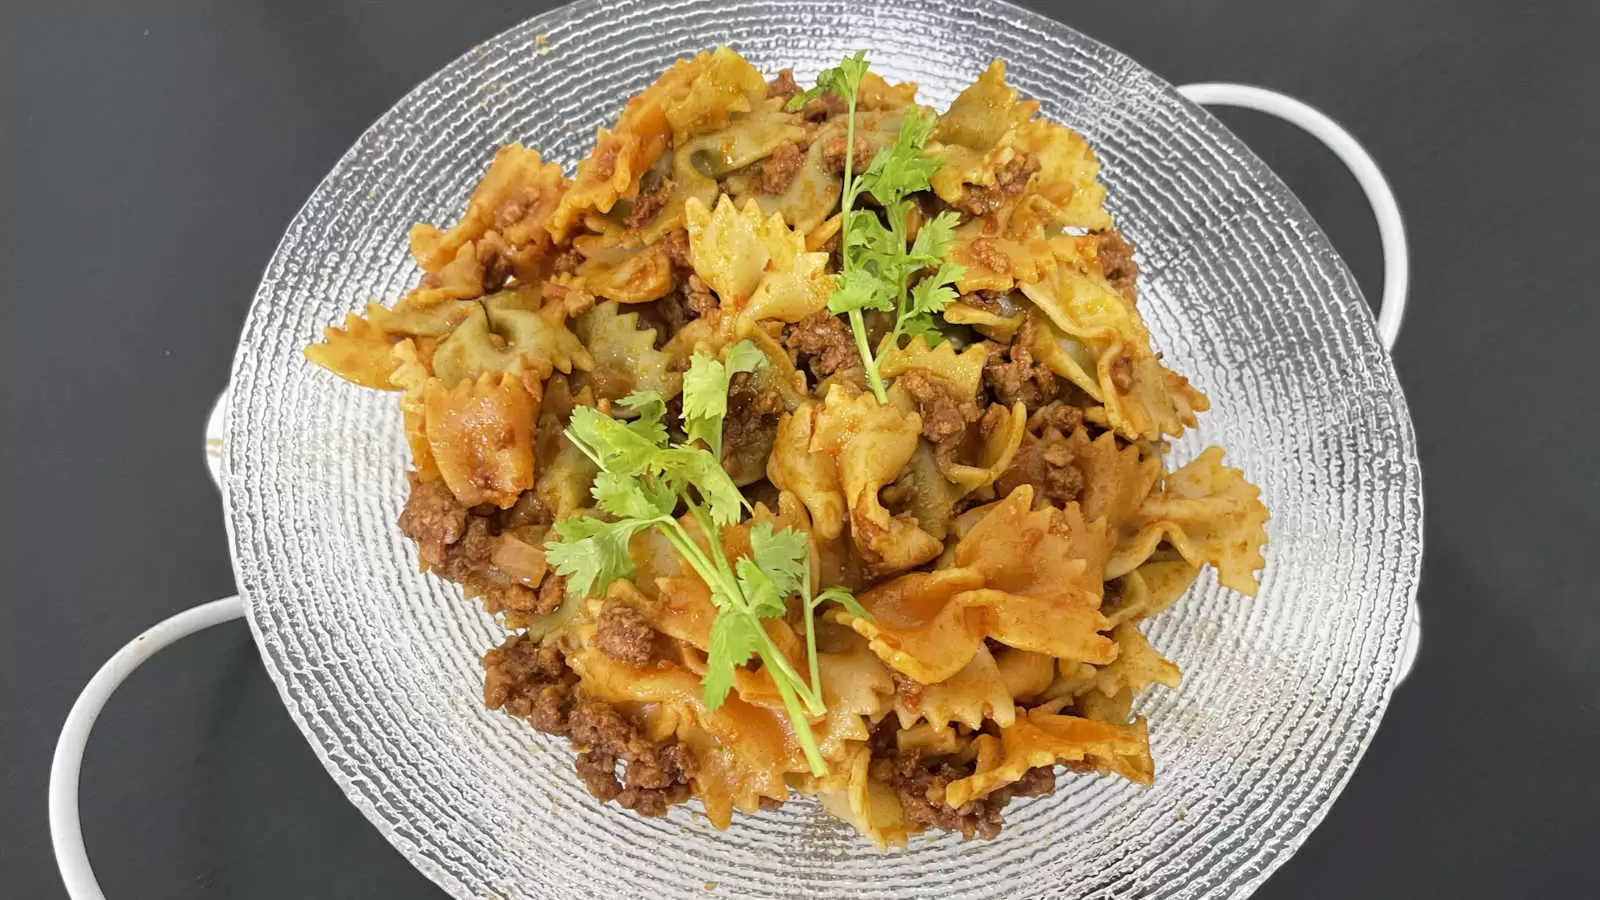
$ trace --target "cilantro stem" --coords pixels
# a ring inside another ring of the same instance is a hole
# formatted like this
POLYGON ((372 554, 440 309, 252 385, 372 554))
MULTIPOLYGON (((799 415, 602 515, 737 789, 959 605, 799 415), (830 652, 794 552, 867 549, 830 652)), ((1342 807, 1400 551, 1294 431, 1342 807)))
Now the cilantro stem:
MULTIPOLYGON (((853 203, 861 190, 854 173, 854 141, 859 89, 859 78, 851 86, 848 104, 845 151, 841 195, 840 252, 843 263, 847 266, 852 246, 849 235, 853 203)), ((887 404, 887 395, 877 368, 876 360, 868 344, 863 314, 859 309, 852 309, 847 313, 857 347, 865 367, 872 392, 880 404, 887 404)))
POLYGON ((792 723, 794 735, 801 748, 813 775, 820 777, 826 774, 827 770, 826 764, 822 757, 804 710, 800 706, 793 690, 787 680, 773 678, 792 723))
POLYGON ((808 557, 802 579, 802 596, 806 646, 809 665, 810 686, 821 700, 821 693, 819 662, 816 647, 814 618, 817 604, 812 592, 811 565, 808 557))
POLYGON ((728 584, 737 584, 733 580, 732 567, 727 559, 720 540, 720 529, 704 508, 691 503, 688 508, 706 539, 713 560, 719 572, 724 574, 729 580, 728 584))
POLYGON ((899 339, 903 333, 903 324, 906 320, 905 311, 906 294, 903 285, 896 299, 896 313, 895 324, 886 340, 882 341, 877 352, 873 357, 872 362, 874 371, 881 364, 883 357, 890 349, 898 346, 899 339))
POLYGON ((845 154, 841 195, 841 224, 840 228, 841 246, 841 253, 847 253, 849 246, 850 209, 859 190, 853 187, 854 140, 859 86, 858 80, 852 87, 848 102, 845 154))
MULTIPOLYGON (((661 525, 662 533, 691 566, 713 592, 719 593, 736 601, 741 612, 745 611, 742 594, 738 590, 730 575, 710 560, 676 520, 669 520, 661 525)), ((707 541, 715 547, 716 541, 707 541)))
MULTIPOLYGON (((763 627, 760 632, 764 647, 774 659, 767 663, 775 667, 787 677, 795 686, 811 715, 822 715, 827 711, 820 698, 820 692, 816 691, 813 686, 807 686, 804 678, 793 667, 787 658, 771 639, 763 627)), ((780 681, 774 676, 774 682, 780 681)))
MULTIPOLYGON (((770 670, 769 675, 790 713, 794 730, 817 776, 825 773, 805 714, 822 715, 826 710, 816 686, 808 686, 760 623, 758 618, 754 627, 761 645, 759 655, 770 670), (796 699, 796 693, 805 705, 802 709, 796 699)), ((711 527, 705 536, 720 564, 712 562, 676 520, 669 519, 659 524, 664 535, 714 592, 720 594, 738 614, 753 616, 721 549, 715 523, 701 520, 705 512, 691 504, 691 512, 703 528, 711 527)))
POLYGON ((878 368, 877 360, 868 343, 867 339, 863 313, 858 309, 852 309, 847 314, 858 350, 863 361, 871 390, 878 402, 885 405, 888 403, 886 392, 878 368))
MULTIPOLYGON (((697 571, 712 590, 721 594, 740 614, 753 615, 721 547, 718 528, 700 508, 691 505, 690 510, 705 533, 715 561, 709 559, 675 520, 669 526, 677 532, 667 536, 697 571)), ((814 716, 826 712, 815 686, 807 686, 803 677, 793 666, 758 622, 757 630, 767 665, 795 683, 806 706, 814 716)), ((773 682, 781 682, 780 678, 774 675, 773 682)))

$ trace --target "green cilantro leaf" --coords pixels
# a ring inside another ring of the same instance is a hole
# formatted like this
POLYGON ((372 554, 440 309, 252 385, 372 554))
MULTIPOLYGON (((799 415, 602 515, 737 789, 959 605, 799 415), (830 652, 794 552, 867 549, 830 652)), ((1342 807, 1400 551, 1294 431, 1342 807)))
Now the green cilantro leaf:
POLYGON ((935 115, 912 105, 907 110, 895 143, 880 150, 861 179, 863 189, 871 194, 885 207, 897 203, 909 194, 927 190, 931 187, 930 178, 942 165, 943 159, 923 155, 923 147, 935 123, 935 115))
POLYGON ((842 58, 840 65, 824 74, 819 80, 825 83, 828 89, 834 93, 847 98, 852 97, 858 92, 860 83, 869 66, 864 50, 858 50, 854 54, 842 58))
POLYGON ((671 515, 677 504, 677 496, 670 485, 649 478, 631 477, 603 470, 596 475, 591 492, 599 507, 607 513, 620 519, 652 519, 671 515))
POLYGON ((829 297, 829 312, 834 315, 862 310, 892 310, 894 306, 894 296, 886 291, 884 282, 871 271, 858 268, 842 272, 837 276, 836 287, 829 297))
POLYGON ((733 374, 754 372, 766 367, 769 362, 765 352, 752 341, 747 339, 731 345, 725 352, 725 363, 731 378, 733 374))
POLYGON ((744 596, 749 612, 760 617, 782 616, 787 610, 785 597, 760 565, 748 557, 740 557, 735 564, 739 587, 744 596))
POLYGON ((779 595, 786 598, 801 589, 805 574, 810 565, 810 547, 808 535, 804 532, 790 528, 775 530, 770 522, 760 522, 753 526, 750 532, 751 556, 755 563, 768 577, 779 595))
MULTIPOLYGON (((909 196, 931 189, 931 178, 943 164, 943 157, 925 155, 924 148, 937 120, 931 112, 912 105, 905 114, 895 141, 877 153, 866 171, 852 178, 850 158, 846 158, 840 204, 842 221, 840 238, 842 265, 829 296, 829 313, 847 315, 871 390, 880 403, 888 403, 879 367, 880 355, 903 335, 920 335, 932 346, 944 338, 938 316, 957 296, 953 284, 964 273, 960 266, 942 259, 953 242, 958 216, 950 211, 921 224, 914 241, 909 236, 909 218, 915 206, 909 196), (868 310, 892 311, 896 316, 888 340, 879 344, 878 355, 870 350, 863 313, 868 310), (882 211, 853 208, 861 193, 870 193, 882 211), (937 271, 912 287, 907 284, 915 274, 930 267, 937 271)), ((848 146, 853 146, 857 96, 849 94, 848 146)), ((826 74, 817 82, 820 91, 845 82, 843 74, 826 74)), ((859 88, 860 72, 855 74, 855 87, 859 88)))
POLYGON ((573 516, 556 523, 552 528, 560 539, 547 542, 545 546, 547 558, 558 574, 566 578, 568 594, 583 597, 602 592, 618 579, 632 577, 636 569, 628 552, 628 544, 634 534, 654 524, 653 520, 628 519, 610 523, 593 516, 573 516))
POLYGON ((945 325, 941 319, 931 316, 908 316, 901 322, 900 333, 913 339, 922 340, 927 347, 931 348, 937 346, 949 337, 945 325))
POLYGON ((964 273, 964 268, 956 263, 946 261, 942 263, 934 274, 923 278, 912 288, 909 308, 907 312, 909 316, 930 315, 941 312, 957 298, 958 294, 953 285, 964 273))
POLYGON ((819 74, 815 86, 790 98, 786 108, 791 112, 800 110, 811 100, 824 93, 831 93, 853 102, 861 81, 869 65, 866 59, 864 50, 858 50, 854 54, 843 58, 839 66, 825 70, 819 74))
POLYGON ((618 401, 618 405, 636 414, 636 418, 626 424, 631 430, 658 446, 665 447, 667 440, 667 431, 662 421, 666 411, 666 405, 661 393, 654 391, 635 391, 618 401))
POLYGON ((959 295, 953 285, 965 271, 960 264, 944 260, 933 274, 925 276, 911 289, 908 306, 896 327, 896 334, 892 339, 897 340, 899 334, 921 336, 930 348, 945 339, 941 314, 959 295))
POLYGON ((761 637, 757 620, 747 616, 719 614, 712 624, 707 654, 707 668, 702 677, 702 701, 708 710, 714 711, 721 706, 734 683, 735 669, 746 662, 761 649, 761 637))
POLYGON ((717 459, 706 450, 690 446, 679 446, 658 452, 657 459, 666 478, 677 493, 684 494, 691 488, 698 493, 713 521, 718 525, 733 525, 742 517, 747 501, 717 459))
POLYGON ((666 440, 665 430, 644 420, 630 424, 611 417, 592 407, 578 406, 573 409, 567 435, 602 469, 626 475, 638 475, 647 472, 666 440))
MULTIPOLYGON (((959 222, 959 217, 954 211, 945 211, 922 224, 913 243, 910 255, 925 265, 944 265, 944 259, 955 239, 954 231, 959 222)), ((958 264, 948 263, 954 267, 957 279, 963 271, 958 264)))
POLYGON ((609 416, 591 407, 575 408, 566 436, 600 468, 590 490, 600 510, 615 521, 596 516, 573 516, 556 523, 544 550, 556 573, 566 578, 568 596, 585 597, 606 591, 617 579, 634 577, 636 571, 627 547, 634 534, 656 528, 709 588, 718 613, 712 624, 707 670, 702 677, 702 701, 713 710, 721 705, 732 688, 737 667, 758 655, 778 692, 811 773, 820 776, 828 771, 808 718, 826 713, 819 686, 813 624, 808 607, 806 622, 810 685, 761 625, 764 618, 787 615, 789 595, 809 592, 810 548, 806 534, 788 530, 776 533, 769 522, 752 526, 752 554, 729 564, 719 529, 739 522, 749 505, 714 453, 696 441, 717 445, 727 405, 726 392, 734 374, 756 370, 768 361, 758 346, 746 340, 728 348, 722 361, 700 353, 684 379, 684 419, 692 442, 671 446, 663 420, 667 406, 659 394, 639 391, 617 402, 620 411, 632 414, 631 420, 609 416), (681 501, 702 533, 704 545, 673 515, 681 501))
POLYGON ((728 347, 723 362, 703 352, 697 352, 692 356, 689 369, 684 374, 682 404, 686 435, 691 440, 702 440, 715 458, 720 460, 723 422, 727 412, 727 396, 734 374, 752 372, 769 364, 766 355, 752 341, 745 340, 728 347))

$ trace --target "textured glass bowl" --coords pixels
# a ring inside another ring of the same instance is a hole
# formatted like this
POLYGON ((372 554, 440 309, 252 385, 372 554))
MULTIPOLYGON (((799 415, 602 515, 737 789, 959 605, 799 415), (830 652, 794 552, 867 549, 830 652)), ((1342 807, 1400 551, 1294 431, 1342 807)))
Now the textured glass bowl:
POLYGON ((1394 686, 1421 554, 1421 479, 1406 404, 1355 282, 1321 231, 1281 182, 1222 125, 1130 59, 1055 22, 1004 4, 918 0, 725 4, 686 2, 581 3, 541 16, 474 48, 402 99, 345 155, 294 220, 263 277, 237 353, 224 459, 224 489, 238 580, 265 663, 296 723, 349 797, 407 858, 456 898, 708 897, 1243 897, 1302 843, 1346 782, 1374 733, 1394 686), (1111 778, 1065 777, 1055 796, 1014 802, 998 840, 966 844, 947 835, 914 839, 909 849, 881 854, 808 801, 713 828, 691 803, 653 821, 593 802, 575 778, 566 746, 481 705, 479 655, 502 634, 450 584, 418 573, 413 550, 396 529, 408 464, 395 396, 354 388, 303 361, 299 349, 349 310, 399 295, 419 277, 405 250, 410 223, 453 221, 497 145, 520 140, 569 165, 590 147, 594 131, 675 58, 718 43, 729 43, 769 72, 791 65, 803 82, 853 48, 868 48, 877 71, 921 83, 923 100, 942 107, 996 55, 1009 60, 1012 81, 1050 116, 1081 131, 1099 153, 1115 219, 1139 249, 1141 308, 1167 361, 1208 393, 1214 408, 1176 448, 1174 465, 1215 442, 1260 486, 1273 515, 1261 596, 1252 600, 1218 588, 1208 574, 1177 607, 1148 624, 1150 638, 1185 671, 1180 690, 1155 689, 1139 706, 1149 718, 1158 780, 1148 790, 1111 778))

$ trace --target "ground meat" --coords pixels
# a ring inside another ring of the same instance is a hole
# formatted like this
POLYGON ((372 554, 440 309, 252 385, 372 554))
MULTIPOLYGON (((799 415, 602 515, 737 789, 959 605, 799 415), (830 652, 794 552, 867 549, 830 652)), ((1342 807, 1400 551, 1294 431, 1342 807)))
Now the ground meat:
POLYGON ((487 652, 482 659, 485 675, 483 694, 485 707, 492 709, 502 709, 512 715, 530 720, 540 730, 563 733, 568 695, 577 677, 567 668, 564 656, 558 648, 542 645, 521 633, 509 637, 498 647, 487 652), (536 708, 542 709, 543 724, 532 715, 536 708), (558 724, 559 728, 545 727, 549 724, 558 724))
POLYGON ((564 602, 566 595, 566 578, 552 571, 546 574, 540 583, 536 600, 531 611, 541 615, 555 612, 564 602))
POLYGON ((985 290, 981 290, 964 294, 958 297, 956 301, 972 308, 997 315, 1006 315, 1007 311, 999 300, 1000 292, 985 290))
POLYGON ((815 377, 820 380, 853 363, 858 355, 850 333, 842 320, 823 310, 784 328, 782 343, 797 366, 804 360, 815 377))
POLYGON ((920 711, 925 686, 915 680, 896 671, 892 670, 890 672, 895 694, 903 703, 906 708, 914 713, 920 711))
POLYGON ((995 183, 991 186, 967 185, 961 199, 954 206, 972 216, 989 215, 997 210, 1010 198, 1020 194, 1030 178, 1038 171, 1039 166, 1032 154, 1021 154, 1014 157, 995 172, 995 183))
POLYGON ((446 547, 442 558, 435 562, 424 560, 430 572, 449 580, 464 583, 475 573, 482 572, 490 567, 494 548, 495 530, 487 516, 469 515, 465 535, 455 543, 446 547))
POLYGON ((568 722, 573 743, 589 749, 597 749, 625 759, 634 758, 650 751, 650 746, 638 733, 633 724, 611 705, 585 696, 579 696, 574 705, 568 722))
POLYGON ((481 600, 485 612, 490 615, 496 615, 502 612, 514 612, 529 613, 538 611, 540 593, 524 585, 486 577, 480 573, 469 577, 466 583, 467 595, 481 600))
POLYGON ((621 143, 616 141, 609 142, 601 141, 602 146, 597 146, 593 159, 594 164, 593 171, 600 179, 608 179, 616 172, 616 162, 622 147, 621 143))
POLYGON ((1084 412, 1082 408, 1059 401, 1054 401, 1034 411, 1029 417, 1028 426, 1030 430, 1041 433, 1048 429, 1053 429, 1063 434, 1069 434, 1080 426, 1084 420, 1084 412))
POLYGON ((1114 289, 1131 304, 1136 301, 1136 287, 1138 268, 1134 258, 1135 249, 1117 229, 1096 232, 1098 257, 1104 276, 1114 289))
MULTIPOLYGON (((673 247, 681 243, 685 257, 677 286, 673 291, 653 302, 633 305, 629 307, 640 314, 640 327, 653 329, 656 333, 655 344, 658 350, 689 322, 707 315, 718 307, 718 299, 702 279, 687 268, 687 241, 682 231, 676 231, 664 239, 670 259, 676 251, 673 247)), ((672 265, 680 267, 676 261, 672 265)))
POLYGON ((1041 407, 1056 397, 1059 392, 1059 379, 1044 365, 1033 360, 1031 349, 1035 328, 1032 318, 1024 320, 1009 346, 987 341, 989 355, 984 372, 984 381, 996 401, 1009 406, 1020 400, 1030 409, 1041 407))
POLYGON ((766 96, 770 99, 775 98, 788 99, 801 91, 790 69, 783 69, 772 79, 767 84, 766 96))
MULTIPOLYGON (((785 409, 781 395, 774 389, 751 377, 750 373, 738 373, 731 378, 723 430, 723 458, 749 455, 745 445, 756 444, 770 451, 776 430, 778 418, 785 409)), ((761 452, 760 456, 764 461, 767 452, 761 452)))
MULTIPOLYGON (((547 525, 552 524, 554 516, 533 491, 526 491, 520 496, 513 506, 499 512, 499 524, 502 530, 526 526, 547 525)), ((543 410, 550 411, 549 393, 547 388, 547 398, 543 410)))
POLYGON ((579 754, 574 765, 580 779, 591 794, 604 803, 612 800, 622 793, 622 787, 617 779, 615 770, 617 761, 615 755, 599 750, 590 750, 579 754))
POLYGON ((805 157, 803 152, 797 143, 790 141, 778 145, 767 159, 762 162, 760 179, 757 185, 757 192, 767 194, 780 194, 786 191, 803 166, 805 157))
POLYGON ((656 633, 640 613, 628 605, 613 599, 605 602, 596 621, 595 646, 611 658, 636 666, 643 666, 651 661, 656 633))
MULTIPOLYGON (((844 168, 846 139, 844 135, 835 135, 824 140, 821 155, 821 163, 824 170, 834 174, 842 174, 844 168)), ((862 173, 872 162, 872 149, 864 135, 858 134, 854 137, 852 166, 854 173, 862 173)))
POLYGON ((619 806, 632 811, 641 816, 656 818, 665 816, 671 805, 683 802, 691 797, 691 789, 689 783, 679 783, 660 790, 640 789, 626 789, 615 799, 619 806))
MULTIPOLYGON (((485 293, 500 291, 513 272, 513 266, 510 257, 513 252, 498 231, 488 231, 475 242, 475 258, 483 272, 481 280, 485 293)), ((519 219, 523 211, 520 204, 515 206, 519 219)))
POLYGON ((677 185, 672 180, 664 177, 656 180, 652 186, 641 191, 633 203, 632 209, 624 222, 626 228, 636 230, 648 223, 667 205, 677 185))
POLYGON ((567 317, 575 317, 592 308, 597 301, 597 296, 577 284, 568 284, 552 280, 544 283, 541 289, 541 295, 545 300, 563 305, 567 317))
POLYGON ((999 429, 1008 424, 1011 420, 1009 409, 1001 404, 990 404, 987 409, 983 411, 978 422, 978 435, 985 440, 989 438, 999 429))
POLYGON ((540 688, 529 700, 526 710, 520 712, 508 704, 506 711, 526 720, 537 730, 556 735, 568 734, 568 719, 571 701, 571 685, 547 685, 540 688))
POLYGON ((982 798, 972 800, 958 808, 951 808, 942 801, 947 785, 972 774, 972 765, 957 766, 950 763, 922 759, 920 751, 896 751, 887 757, 872 759, 868 777, 886 784, 894 790, 900 801, 907 826, 930 828, 961 833, 965 839, 991 839, 999 835, 1003 822, 1000 812, 1013 793, 1008 789, 1002 788, 982 798))
POLYGON ((466 533, 468 510, 460 504, 443 480, 421 481, 414 473, 410 478, 410 493, 398 522, 400 532, 416 542, 421 560, 426 565, 432 566, 443 561, 450 545, 456 543, 466 533))
POLYGON ((685 292, 685 300, 688 307, 699 317, 705 317, 718 308, 719 304, 718 299, 707 284, 697 275, 690 275, 686 281, 685 292))
POLYGON ((659 246, 663 249, 672 267, 676 270, 687 270, 691 268, 690 251, 686 230, 674 230, 661 239, 659 246))
POLYGON ((578 761, 579 774, 588 789, 603 802, 614 800, 622 807, 648 817, 657 817, 665 814, 669 806, 689 798, 691 792, 689 783, 696 771, 693 757, 688 748, 672 740, 655 745, 643 739, 631 722, 609 704, 580 696, 568 719, 573 743, 585 748, 578 761), (623 783, 618 784, 614 766, 619 759, 627 763, 623 783))
POLYGON ((963 436, 968 425, 981 419, 984 414, 970 398, 960 398, 949 389, 944 382, 920 370, 910 370, 896 378, 895 383, 908 392, 915 401, 922 419, 922 436, 934 444, 941 444, 963 436))
POLYGON ((995 486, 997 492, 1003 497, 1022 484, 1033 485, 1035 501, 1061 506, 1079 499, 1086 484, 1084 476, 1076 464, 1077 453, 1071 441, 1059 431, 1051 428, 1040 434, 1026 434, 1009 468, 997 480, 995 486))
POLYGON ((844 114, 848 111, 848 102, 843 98, 830 92, 825 92, 808 101, 801 109, 801 115, 804 120, 812 122, 819 122, 827 119, 832 116, 844 114))
POLYGON ((1064 507, 1067 503, 1074 502, 1080 497, 1085 486, 1085 479, 1080 469, 1073 465, 1051 463, 1042 484, 1042 496, 1048 501, 1055 505, 1064 507))
POLYGON ((634 789, 658 790, 668 788, 675 784, 685 783, 696 774, 695 760, 686 746, 673 740, 656 746, 651 753, 643 755, 631 761, 626 772, 626 787, 634 789))
POLYGON ((1011 786, 1013 795, 1024 797, 1047 796, 1053 793, 1055 789, 1055 776, 1053 767, 1043 766, 1028 769, 1019 780, 1011 786))

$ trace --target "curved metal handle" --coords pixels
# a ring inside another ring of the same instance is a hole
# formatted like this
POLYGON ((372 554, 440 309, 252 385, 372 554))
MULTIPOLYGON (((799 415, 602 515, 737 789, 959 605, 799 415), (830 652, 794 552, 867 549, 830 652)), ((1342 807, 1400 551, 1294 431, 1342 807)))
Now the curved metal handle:
POLYGON ((175 641, 206 628, 241 617, 245 611, 239 597, 232 596, 194 607, 169 617, 133 639, 102 665, 77 698, 64 724, 52 760, 48 792, 50 832, 58 867, 71 900, 105 900, 89 861, 82 834, 78 801, 79 773, 88 738, 101 710, 117 687, 144 662, 175 641))
MULTIPOLYGON (((1229 83, 1195 83, 1177 88, 1188 99, 1200 105, 1240 107, 1266 113, 1294 124, 1320 140, 1344 162, 1363 189, 1377 221, 1384 258, 1385 275, 1377 322, 1378 333, 1386 348, 1393 350, 1402 323, 1409 289, 1409 254, 1404 224, 1391 187, 1368 152, 1352 135, 1327 115, 1296 98, 1258 87, 1229 83)), ((1400 662, 1401 682, 1413 671, 1420 646, 1421 629, 1419 605, 1413 597, 1408 612, 1407 632, 1400 662)))
MULTIPOLYGON (((244 606, 239 596, 230 596, 182 611, 145 630, 105 662, 81 692, 68 715, 59 736, 51 766, 48 795, 51 838, 60 873, 71 900, 105 900, 88 858, 81 827, 78 794, 81 765, 89 736, 100 712, 118 686, 144 662, 184 636, 244 616, 244 606)), ((209 415, 205 432, 205 453, 207 468, 220 490, 221 453, 231 389, 224 389, 209 415)))
POLYGON ((1376 218, 1384 257, 1385 275, 1378 317, 1378 331, 1386 347, 1393 350, 1402 323, 1409 286, 1409 254, 1404 224, 1392 190, 1375 162, 1362 145, 1339 124, 1322 112, 1292 97, 1258 87, 1228 83, 1197 83, 1177 88, 1185 97, 1201 105, 1247 108, 1272 115, 1296 125, 1320 140, 1344 162, 1363 189, 1376 218))
POLYGON ((204 444, 205 462, 209 473, 217 489, 221 489, 221 473, 223 441, 226 433, 226 418, 229 410, 231 398, 231 382, 222 391, 216 399, 206 422, 204 444))

